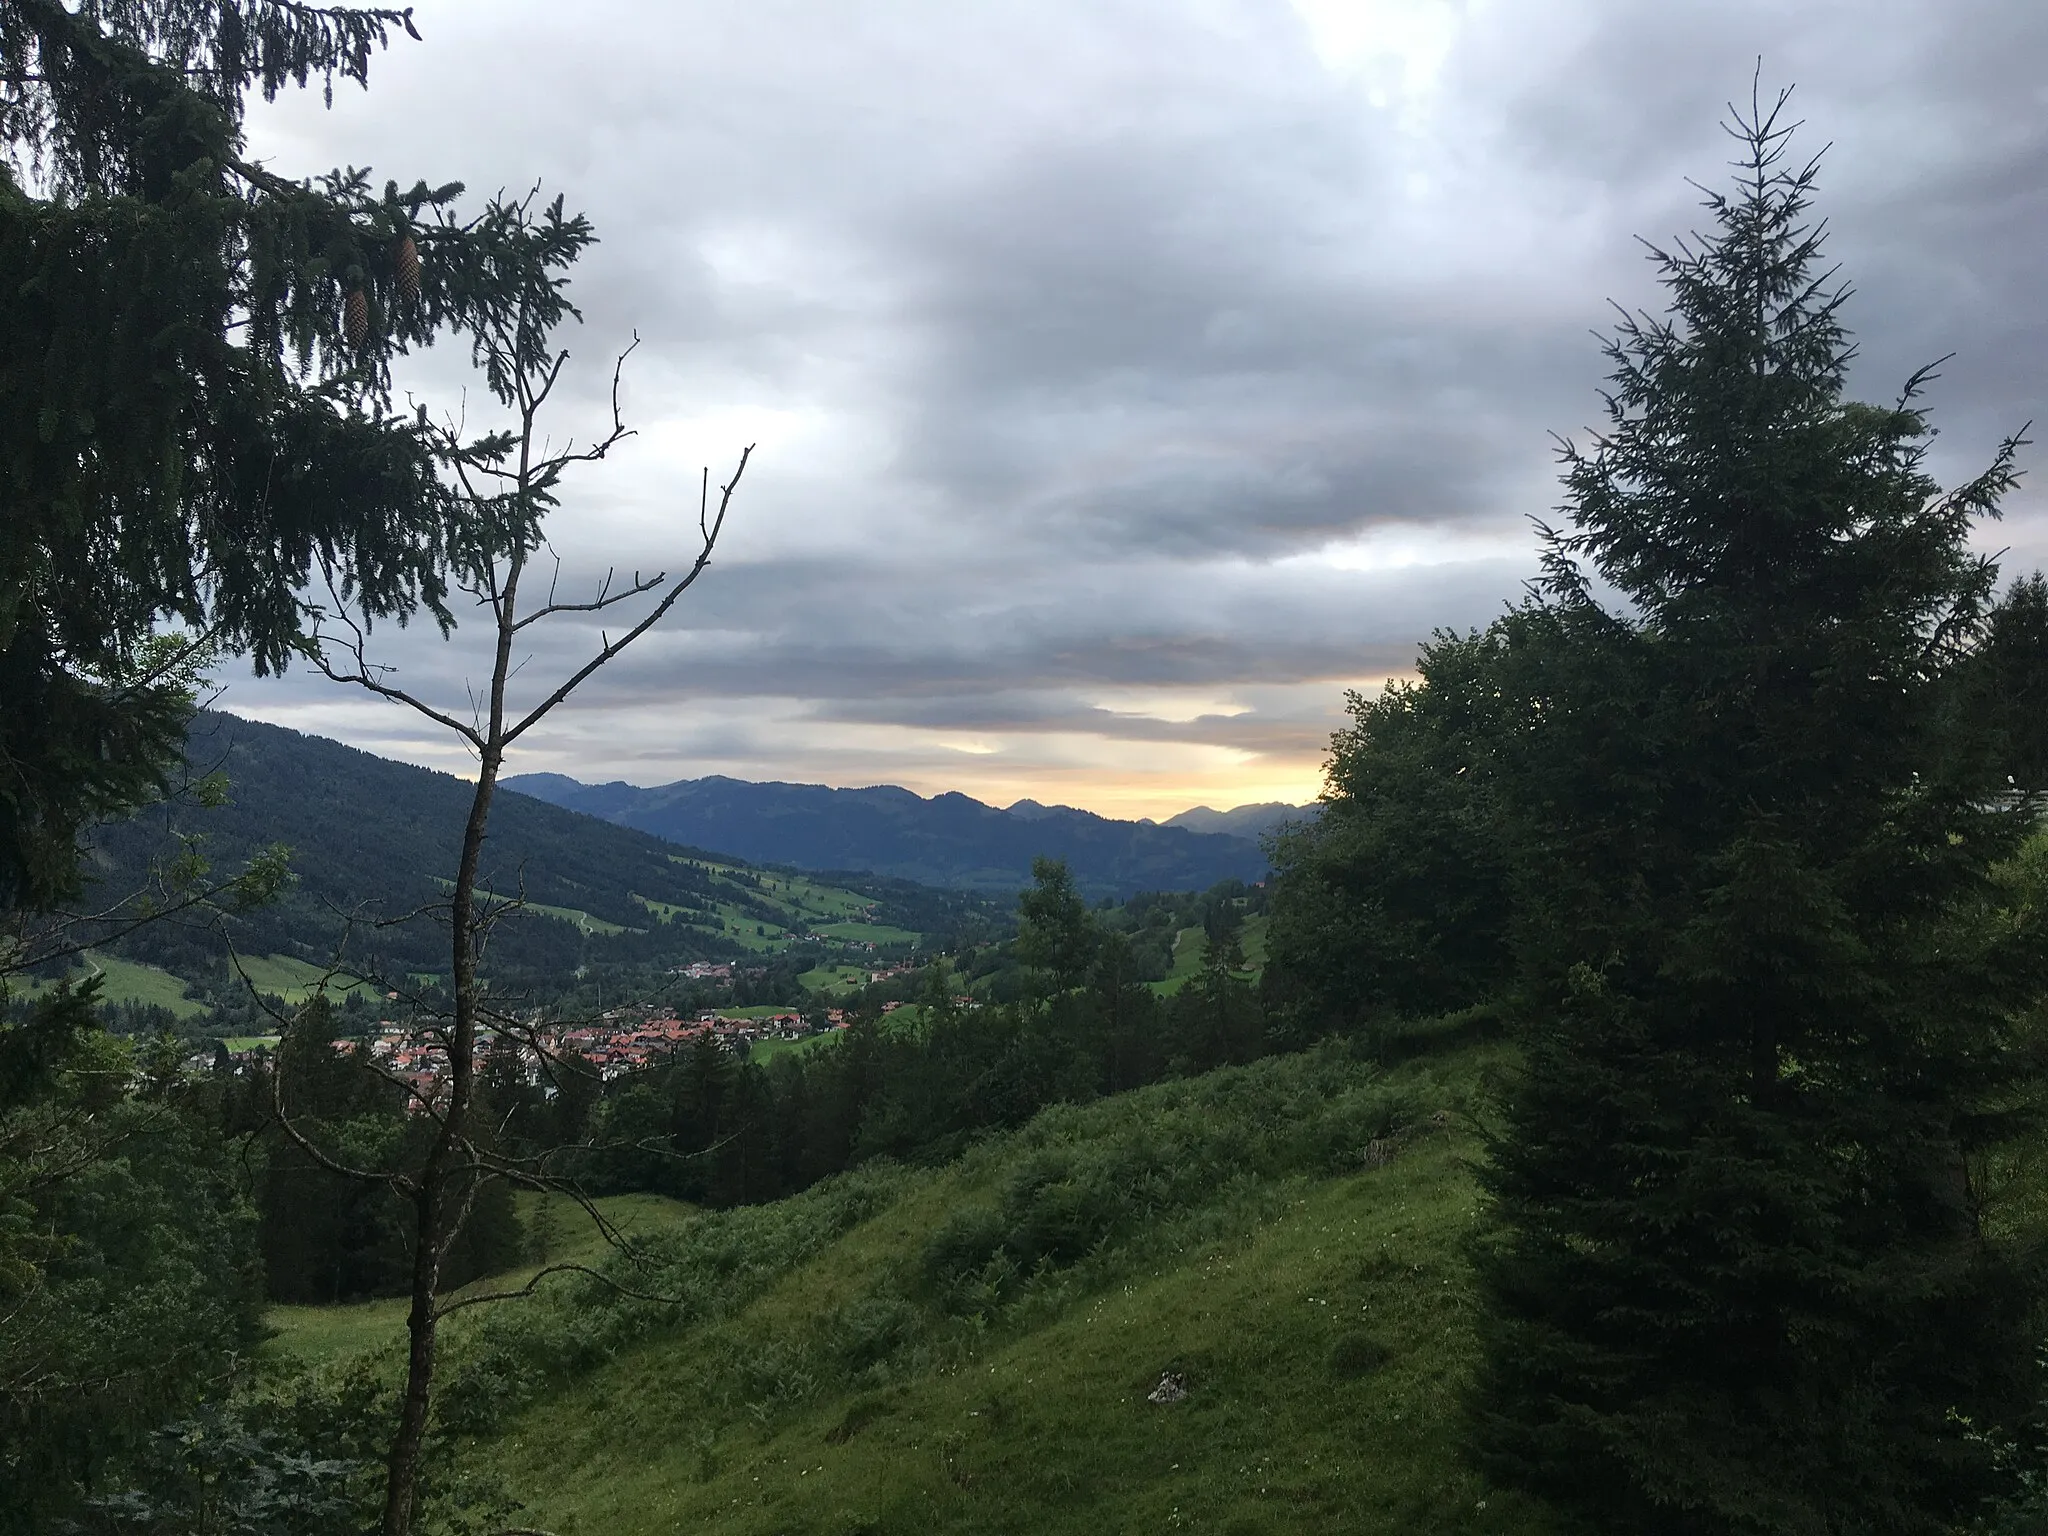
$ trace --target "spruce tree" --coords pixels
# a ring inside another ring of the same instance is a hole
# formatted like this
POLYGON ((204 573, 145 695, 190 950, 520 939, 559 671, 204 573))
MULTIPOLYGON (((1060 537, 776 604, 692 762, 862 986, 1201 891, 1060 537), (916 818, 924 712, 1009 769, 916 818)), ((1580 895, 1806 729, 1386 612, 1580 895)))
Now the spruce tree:
POLYGON ((0 908, 42 909, 77 892, 79 829, 146 800, 179 757, 194 660, 223 651, 250 655, 260 673, 283 666, 302 637, 304 587, 326 581, 364 617, 405 617, 423 609, 446 624, 448 582, 501 533, 475 524, 445 495, 423 425, 390 409, 391 360, 462 318, 500 287, 486 241, 444 212, 459 186, 375 189, 362 171, 291 181, 248 158, 241 115, 247 93, 366 79, 371 54, 410 22, 409 13, 259 0, 8 0, 0 6, 0 667, 0 908), (191 643, 162 644, 166 624, 191 643))
POLYGON ((1979 1436, 2028 1391, 2030 1272, 1982 1223, 1972 1159, 2032 1093, 2012 1021, 2040 991, 2040 938, 1994 920, 1993 872, 2026 825, 1997 793, 1993 753, 1944 737, 1947 677, 1984 629, 1996 572, 1966 541, 2014 481, 2012 441, 1972 483, 1943 494, 1926 473, 1919 376, 1889 408, 1846 398, 1845 290, 1821 264, 1824 229, 1807 216, 1817 167, 1789 160, 1783 99, 1734 123, 1742 154, 1735 190, 1709 196, 1710 233, 1652 255, 1671 300, 1667 316, 1625 315, 1612 342, 1608 426, 1589 450, 1565 449, 1566 523, 1548 535, 1539 608, 1559 643, 1503 653, 1496 678, 1513 720, 1494 764, 1515 850, 1515 949, 1527 1056, 1490 1154, 1493 1225, 1481 1249, 1484 1363, 1472 1400, 1473 1445, 1483 1466, 1620 1533, 1930 1533, 1952 1529, 1996 1478, 1979 1436))

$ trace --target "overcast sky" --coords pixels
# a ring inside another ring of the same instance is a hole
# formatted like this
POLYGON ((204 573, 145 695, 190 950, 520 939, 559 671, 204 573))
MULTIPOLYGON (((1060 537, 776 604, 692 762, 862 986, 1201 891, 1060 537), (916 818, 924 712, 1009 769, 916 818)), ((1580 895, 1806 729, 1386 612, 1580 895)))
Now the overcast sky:
MULTIPOLYGON (((1828 149, 1818 208, 1855 297, 1859 393, 1888 400, 1914 366, 1954 351, 1932 396, 1939 473, 1967 475, 2006 433, 2048 413, 2048 7, 2035 0, 1471 0, 942 0, 422 1, 420 33, 378 61, 369 92, 284 101, 251 117, 252 142, 274 168, 301 175, 346 161, 398 179, 561 191, 599 230, 573 287, 584 313, 558 431, 587 428, 617 348, 642 335, 626 379, 634 442, 572 487, 552 533, 567 578, 667 561, 683 549, 699 471, 759 443, 718 562, 666 627, 586 689, 511 765, 648 784, 712 773, 1064 802, 1123 816, 1314 794, 1344 693, 1406 670, 1430 629, 1484 625, 1533 570, 1530 519, 1557 504, 1552 432, 1580 436, 1597 417, 1606 304, 1661 302, 1636 236, 1665 240, 1700 223, 1692 179, 1720 183, 1731 147, 1716 125, 1762 58, 1765 86, 1796 84, 1802 150, 1828 149)), ((225 707, 458 771, 462 756, 430 727, 301 674, 262 685, 232 672, 225 707)), ((481 666, 478 630, 444 645, 428 629, 380 636, 410 682, 452 703, 481 666)), ((2048 562, 2048 453, 1987 543, 2022 568, 2048 562)), ((551 679, 595 637, 568 623, 537 641, 523 680, 551 679)), ((410 382, 437 405, 457 401, 465 379, 451 348, 422 360, 410 382)))

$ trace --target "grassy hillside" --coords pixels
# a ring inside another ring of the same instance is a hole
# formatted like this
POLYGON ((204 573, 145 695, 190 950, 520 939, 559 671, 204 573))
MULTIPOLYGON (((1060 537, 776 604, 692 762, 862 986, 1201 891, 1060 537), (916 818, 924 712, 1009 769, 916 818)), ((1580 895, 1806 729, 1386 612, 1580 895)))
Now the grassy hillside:
MULTIPOLYGON (((315 1365, 357 1356, 386 1357, 395 1374, 409 1302, 405 1297, 390 1297, 332 1306, 272 1306, 264 1317, 271 1334, 264 1347, 269 1358, 315 1365)), ((594 1263, 604 1256, 608 1245, 574 1202, 565 1196, 522 1191, 515 1196, 529 1241, 537 1248, 533 1263, 514 1271, 475 1282, 468 1290, 509 1289, 522 1285, 546 1262, 594 1263)), ((595 1203, 620 1232, 635 1238, 676 1227, 691 1213, 691 1208, 658 1195, 632 1194, 600 1198, 595 1203)))
POLYGON ((1466 1114, 1500 1053, 1479 1045, 1382 1071, 1331 1049, 1048 1113, 941 1170, 866 1167, 778 1205, 696 1216, 654 1236, 633 1283, 679 1304, 626 1301, 578 1280, 538 1302, 468 1314, 453 1334, 444 1410, 472 1435, 470 1455, 528 1506, 521 1522, 556 1532, 1087 1532, 1137 1530, 1539 1533, 1552 1530, 1532 1506, 1485 1488, 1456 1456, 1456 1401, 1472 1356, 1471 1297, 1461 1248, 1476 1211, 1466 1114), (1167 1373, 1185 1382, 1184 1401, 1148 1401, 1167 1373))
MULTIPOLYGON (((158 967, 125 959, 115 954, 92 951, 80 957, 72 975, 78 980, 95 973, 102 977, 100 995, 107 1003, 132 1003, 165 1008, 182 1020, 203 1013, 205 1006, 190 997, 184 980, 158 967)), ((31 979, 11 983, 32 998, 55 984, 31 979)))
MULTIPOLYGON (((1149 985, 1161 996, 1171 996, 1178 992, 1201 971, 1207 951, 1207 939, 1203 929, 1197 926, 1178 930, 1171 954, 1171 966, 1166 977, 1149 985)), ((1265 964, 1267 935, 1270 918, 1262 913, 1245 920, 1240 942, 1249 973, 1256 974, 1265 964)))

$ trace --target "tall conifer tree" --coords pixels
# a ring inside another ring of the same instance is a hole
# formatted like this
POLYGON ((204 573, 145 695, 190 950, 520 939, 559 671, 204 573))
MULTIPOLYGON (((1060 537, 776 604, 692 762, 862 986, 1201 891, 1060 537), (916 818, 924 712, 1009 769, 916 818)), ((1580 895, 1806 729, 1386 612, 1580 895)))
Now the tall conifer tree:
POLYGON ((1732 193, 1710 195, 1711 233, 1653 255, 1672 302, 1666 317, 1626 316, 1612 342, 1608 428, 1589 451, 1566 449, 1567 525, 1549 532, 1540 612, 1555 643, 1505 652, 1499 674, 1518 724, 1501 742, 1498 781, 1520 841, 1516 932, 1528 1057, 1491 1156, 1495 1224, 1479 1260, 1489 1306, 1472 1425, 1480 1461, 1499 1478, 1546 1492, 1614 1532, 1875 1533, 1948 1531, 1993 1479, 1963 1421, 1991 1422, 2024 1394, 2031 1282, 1981 1225, 1970 1160, 2028 1092, 2011 1020, 2039 990, 2038 940, 1989 921, 1993 866, 2022 836, 2024 816, 2002 808, 1986 753, 1941 740, 1945 675, 1981 633, 1996 573, 1966 542, 2014 480, 2012 441, 1979 479, 1945 494, 1926 475, 1918 376, 1891 408, 1846 399, 1845 291, 1820 264, 1824 230, 1807 216, 1816 167, 1791 161, 1782 101, 1737 120, 1741 175, 1732 193))
POLYGON ((413 31, 408 12, 255 0, 5 0, 0 5, 0 720, 0 908, 41 909, 76 893, 78 830, 143 801, 180 754, 192 653, 149 642, 168 620, 205 649, 250 653, 260 671, 282 666, 303 632, 298 592, 326 577, 364 616, 405 616, 424 607, 445 623, 449 575, 473 565, 479 536, 445 493, 421 425, 388 410, 391 360, 454 322, 498 285, 488 252, 465 227, 437 214, 460 187, 375 190, 360 171, 290 181, 247 157, 240 124, 247 93, 366 79, 370 57, 395 30, 413 31))

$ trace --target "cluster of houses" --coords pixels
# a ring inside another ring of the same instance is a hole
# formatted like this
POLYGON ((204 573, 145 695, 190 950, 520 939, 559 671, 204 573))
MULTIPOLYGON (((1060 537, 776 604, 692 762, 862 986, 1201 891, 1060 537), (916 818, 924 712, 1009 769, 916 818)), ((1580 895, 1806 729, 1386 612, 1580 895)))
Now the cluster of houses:
MULTIPOLYGON (((573 1025, 539 1026, 532 1039, 546 1054, 581 1058, 606 1082, 655 1064, 710 1039, 736 1054, 745 1054, 755 1041, 794 1041, 816 1032, 816 1016, 810 1021, 791 1009, 757 1017, 729 1016, 711 1008, 684 1017, 669 1006, 613 1007, 597 1019, 573 1025)), ((369 1054, 383 1073, 408 1085, 421 1101, 432 1101, 446 1069, 445 1051, 431 1036, 386 1019, 366 1043, 369 1054)), ((674 972, 695 981, 731 981, 739 974, 754 974, 725 961, 696 961, 674 972)), ((894 980, 919 969, 905 960, 865 971, 870 984, 894 980)), ((270 1041, 230 1053, 237 1066, 249 1067, 269 1054, 270 1041)), ((823 1029, 847 1028, 844 1009, 832 1008, 824 1011, 823 1029)), ((528 1062, 525 1074, 538 1085, 546 1079, 537 1062, 528 1062)), ((882 1005, 883 1013, 892 1013, 903 1005, 893 1000, 882 1005)), ((487 1034, 481 1045, 487 1059, 494 1044, 487 1034)), ((964 995, 954 1001, 962 1007, 978 1006, 964 995)))
MULTIPOLYGON (((639 1009, 623 1008, 608 1011, 600 1020, 572 1028, 542 1032, 537 1042, 552 1055, 574 1054, 593 1064, 606 1080, 646 1066, 710 1038, 736 1052, 760 1039, 796 1040, 812 1032, 800 1014, 790 1011, 757 1018, 728 1017, 708 1009, 686 1020, 667 1008, 639 1009)), ((844 1028, 844 1012, 834 1009, 826 1015, 829 1028, 844 1028)))
MULTIPOLYGON (((687 1050, 708 1038, 737 1053, 760 1039, 798 1040, 814 1031, 796 1012, 781 1012, 764 1017, 728 1017, 710 1009, 685 1019, 668 1008, 614 1008, 593 1021, 569 1027, 542 1028, 533 1041, 551 1057, 575 1056, 588 1063, 607 1082, 687 1050)), ((385 1022, 369 1043, 370 1054, 389 1075, 408 1082, 416 1094, 430 1098, 436 1091, 446 1058, 439 1043, 385 1022)), ((846 1028, 844 1010, 830 1009, 825 1016, 827 1029, 846 1028)), ((539 1082, 538 1063, 528 1064, 527 1075, 539 1082)), ((486 1041, 483 1052, 487 1058, 492 1047, 486 1041)))

